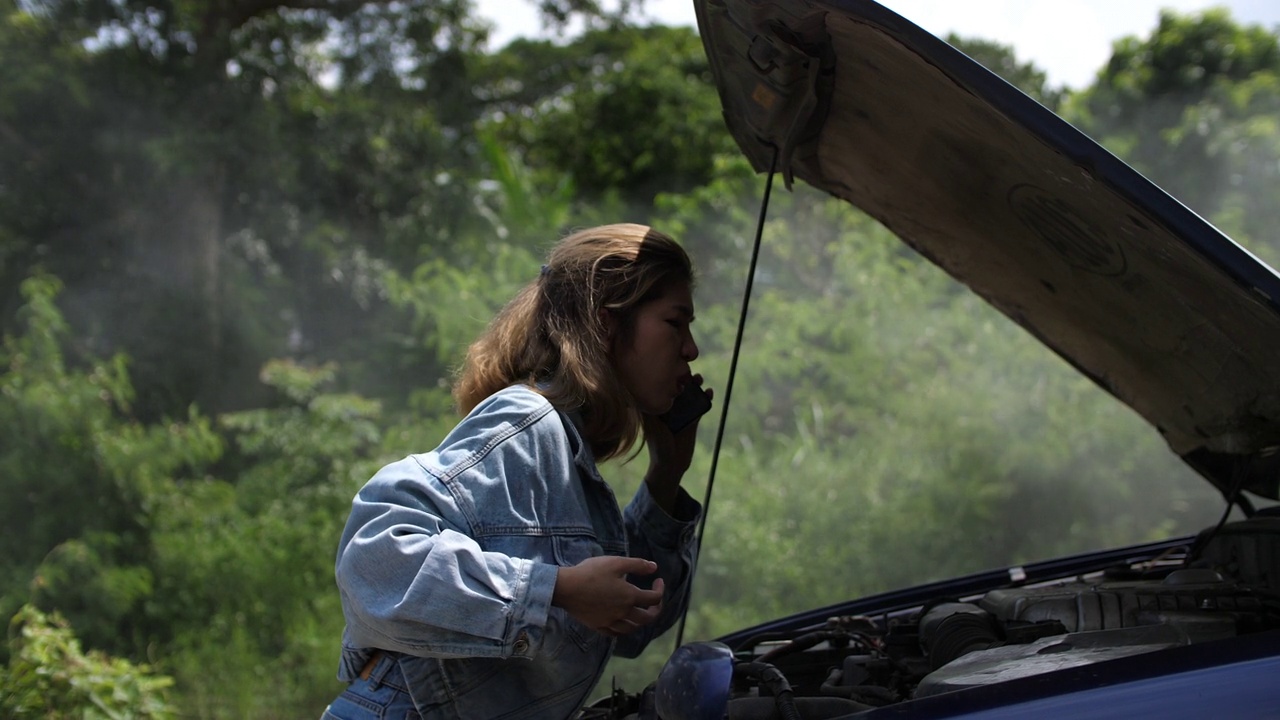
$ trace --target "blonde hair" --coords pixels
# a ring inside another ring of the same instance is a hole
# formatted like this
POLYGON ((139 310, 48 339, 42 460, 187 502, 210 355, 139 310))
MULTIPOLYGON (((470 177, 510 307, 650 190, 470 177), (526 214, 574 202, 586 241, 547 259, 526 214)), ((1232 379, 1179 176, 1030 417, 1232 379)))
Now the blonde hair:
POLYGON ((692 263, 683 248, 668 236, 641 224, 613 224, 578 231, 562 239, 552 249, 538 279, 522 288, 470 346, 453 392, 459 411, 465 414, 490 395, 512 384, 525 383, 541 393, 560 411, 581 411, 583 435, 600 461, 626 453, 638 439, 641 426, 639 411, 614 370, 611 348, 631 341, 636 309, 679 283, 694 283, 692 263), (607 309, 617 333, 611 339, 601 311, 607 309))

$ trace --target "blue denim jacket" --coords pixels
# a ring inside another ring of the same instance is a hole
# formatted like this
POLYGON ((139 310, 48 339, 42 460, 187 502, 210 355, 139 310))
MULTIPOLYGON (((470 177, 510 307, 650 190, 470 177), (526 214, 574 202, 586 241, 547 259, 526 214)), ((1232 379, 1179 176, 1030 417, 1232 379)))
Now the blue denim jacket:
POLYGON ((631 658, 676 621, 686 605, 695 558, 694 529, 701 507, 681 489, 674 518, 655 505, 643 483, 624 513, 597 470, 592 452, 569 416, 555 410, 544 397, 525 386, 512 386, 483 401, 431 452, 408 457, 383 467, 357 494, 337 552, 336 574, 346 622, 339 679, 352 682, 375 648, 396 652, 415 705, 425 718, 569 717, 585 702, 612 652, 631 658), (642 556, 658 563, 657 575, 631 579, 647 589, 658 576, 665 580, 664 610, 656 622, 615 641, 589 629, 550 602, 558 569, 600 554, 642 556))

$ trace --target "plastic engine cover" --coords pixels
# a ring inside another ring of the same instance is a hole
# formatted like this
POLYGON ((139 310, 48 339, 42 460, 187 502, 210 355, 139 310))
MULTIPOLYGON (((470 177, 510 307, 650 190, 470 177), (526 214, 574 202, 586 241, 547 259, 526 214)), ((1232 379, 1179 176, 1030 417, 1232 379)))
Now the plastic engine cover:
POLYGON ((915 697, 919 698, 972 687, 997 683, 1073 667, 1170 648, 1191 643, 1186 635, 1175 626, 1155 626, 1061 635, 1022 645, 1011 645, 969 653, 925 677, 915 690, 915 697))

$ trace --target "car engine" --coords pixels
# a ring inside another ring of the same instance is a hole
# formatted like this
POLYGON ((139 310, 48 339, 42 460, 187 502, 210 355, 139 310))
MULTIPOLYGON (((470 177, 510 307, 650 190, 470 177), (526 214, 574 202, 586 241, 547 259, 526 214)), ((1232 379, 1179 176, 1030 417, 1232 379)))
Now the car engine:
MULTIPOLYGON (((732 644, 733 679, 724 717, 734 720, 777 717, 832 718, 905 701, 1136 655, 1280 628, 1280 516, 1263 512, 1249 519, 1206 529, 1188 544, 1155 557, 1070 577, 1006 585, 967 597, 934 599, 918 606, 877 615, 840 616, 790 632, 765 633, 732 644)), ((634 696, 621 691, 583 711, 582 718, 637 719, 659 718, 652 685, 634 696)))

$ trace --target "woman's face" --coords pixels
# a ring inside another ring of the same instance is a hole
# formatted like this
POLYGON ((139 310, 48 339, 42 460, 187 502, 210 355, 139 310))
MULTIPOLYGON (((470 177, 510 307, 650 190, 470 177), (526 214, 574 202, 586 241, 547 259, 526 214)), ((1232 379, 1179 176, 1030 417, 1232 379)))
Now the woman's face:
POLYGON ((637 308, 630 339, 622 338, 614 350, 614 362, 623 383, 635 400, 641 412, 657 415, 668 411, 685 384, 691 381, 690 362, 697 358, 699 351, 691 333, 690 326, 694 319, 693 301, 688 283, 681 282, 674 285, 663 294, 637 308))

